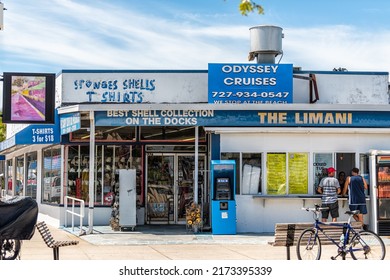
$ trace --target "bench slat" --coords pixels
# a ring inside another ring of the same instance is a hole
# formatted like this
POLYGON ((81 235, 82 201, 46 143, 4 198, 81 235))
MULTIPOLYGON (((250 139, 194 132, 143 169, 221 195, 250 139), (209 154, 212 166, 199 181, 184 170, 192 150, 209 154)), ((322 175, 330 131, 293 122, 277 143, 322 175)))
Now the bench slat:
POLYGON ((53 249, 53 254, 54 260, 59 260, 59 247, 63 247, 67 246, 76 245, 80 242, 76 240, 64 241, 56 241, 52 235, 49 229, 44 221, 43 221, 36 224, 36 227, 40 233, 44 241, 48 247, 53 249))
MULTIPOLYGON (((297 240, 303 230, 313 227, 313 223, 298 223, 294 224, 288 223, 276 223, 275 226, 275 238, 272 244, 274 246, 289 246, 296 245, 297 240), (288 237, 293 238, 293 240, 288 240, 288 237)), ((343 227, 339 227, 326 224, 327 225, 321 225, 327 235, 331 237, 332 239, 336 240, 340 237, 343 232, 343 227)), ((321 240, 321 244, 325 245, 334 244, 320 232, 319 236, 321 240)), ((359 222, 352 222, 351 224, 354 229, 358 230, 362 229, 362 224, 359 222)), ((336 224, 342 225, 346 223, 340 222, 336 224)))

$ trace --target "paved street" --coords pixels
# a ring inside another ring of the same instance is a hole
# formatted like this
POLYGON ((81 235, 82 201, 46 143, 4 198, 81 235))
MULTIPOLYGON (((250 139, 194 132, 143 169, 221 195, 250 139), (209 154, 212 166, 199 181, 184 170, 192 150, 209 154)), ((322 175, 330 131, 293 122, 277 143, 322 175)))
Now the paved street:
MULTIPOLYGON (((101 231, 88 235, 78 236, 66 230, 55 228, 49 226, 55 240, 80 240, 79 245, 60 248, 60 260, 286 260, 286 247, 275 247, 269 244, 273 239, 273 235, 248 234, 226 235, 213 235, 209 233, 193 233, 180 229, 164 231, 157 231, 145 227, 144 231, 124 232, 112 232, 106 227, 97 227, 101 231)), ((38 231, 36 231, 32 239, 23 241, 21 257, 22 260, 53 260, 52 250, 46 246, 38 231)), ((323 246, 322 260, 329 260, 335 251, 335 246, 323 246)), ((386 259, 390 260, 390 237, 382 237, 386 245, 387 252, 386 259)), ((291 247, 291 259, 296 260, 295 247, 291 247)))

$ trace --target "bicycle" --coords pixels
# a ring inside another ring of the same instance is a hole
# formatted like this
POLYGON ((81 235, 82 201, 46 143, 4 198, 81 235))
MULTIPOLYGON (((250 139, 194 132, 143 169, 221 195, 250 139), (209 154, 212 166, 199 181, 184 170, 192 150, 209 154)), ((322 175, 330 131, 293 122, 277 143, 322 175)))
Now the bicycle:
POLYGON ((344 261, 348 252, 354 260, 384 260, 386 253, 386 249, 382 239, 374 232, 366 230, 358 231, 353 228, 351 224, 351 220, 353 216, 359 213, 359 210, 351 211, 346 211, 345 214, 349 215, 348 221, 345 223, 324 223, 319 220, 321 211, 329 208, 320 206, 316 204, 314 208, 302 208, 302 210, 313 212, 314 222, 313 227, 303 230, 298 239, 296 249, 298 260, 305 260, 309 259, 316 260, 320 260, 322 249, 321 240, 318 233, 320 232, 337 247, 337 255, 330 258, 335 261, 340 255, 344 261), (322 225, 328 225, 336 227, 343 227, 343 233, 340 240, 336 240, 329 236, 321 226, 322 225))
POLYGON ((22 240, 8 239, 3 239, 5 240, 0 239, 0 260, 13 260, 17 259, 20 255, 21 245, 22 240))

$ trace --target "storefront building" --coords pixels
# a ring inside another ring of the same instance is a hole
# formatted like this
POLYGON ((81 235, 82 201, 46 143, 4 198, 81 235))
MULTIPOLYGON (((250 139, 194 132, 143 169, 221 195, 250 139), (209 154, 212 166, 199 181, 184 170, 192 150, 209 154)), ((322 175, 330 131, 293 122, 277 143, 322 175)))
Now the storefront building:
MULTIPOLYGON (((136 224, 187 224, 187 210, 194 201, 200 205, 202 230, 212 230, 211 191, 211 162, 217 160, 233 160, 235 164, 235 195, 237 232, 273 232, 275 223, 284 222, 311 221, 312 217, 300 208, 320 203, 320 196, 315 190, 326 169, 331 166, 348 176, 353 167, 358 167, 370 186, 367 196, 369 213, 365 218, 371 229, 390 236, 390 188, 383 178, 381 186, 378 171, 385 172, 390 136, 389 76, 386 72, 305 71, 286 64, 259 63, 255 64, 210 64, 208 70, 124 71, 64 70, 56 77, 56 123, 52 125, 8 126, 8 139, 0 144, 0 153, 6 157, 6 187, 8 194, 33 196, 39 204, 40 214, 60 226, 69 224, 69 218, 65 221, 64 203, 67 196, 85 201, 87 207, 83 225, 109 225, 118 207, 126 199, 119 197, 119 170, 136 170, 136 205, 132 206, 136 214, 136 224), (217 84, 221 79, 225 85, 217 84), (385 164, 379 169, 379 163, 385 164)), ((341 220, 347 219, 343 213, 348 209, 348 198, 339 197, 341 220)))

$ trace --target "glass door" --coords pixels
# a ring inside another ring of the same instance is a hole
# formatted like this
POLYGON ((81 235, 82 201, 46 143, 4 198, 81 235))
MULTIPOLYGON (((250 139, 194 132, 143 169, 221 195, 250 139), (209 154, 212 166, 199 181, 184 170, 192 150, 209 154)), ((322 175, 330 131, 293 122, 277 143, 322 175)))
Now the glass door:
MULTIPOLYGON (((186 209, 194 200, 194 190, 193 186, 194 180, 195 162, 195 158, 194 154, 162 154, 152 153, 147 155, 147 215, 148 223, 158 223, 181 224, 185 224, 186 220, 186 209)), ((198 176, 198 203, 202 204, 206 176, 198 176)), ((204 172, 205 164, 205 155, 199 156, 198 167, 200 173, 204 172)))
POLYGON ((175 156, 172 154, 148 154, 147 159, 147 223, 171 223, 175 222, 174 199, 175 190, 174 189, 174 166, 175 156))
MULTIPOLYGON (((178 175, 177 182, 177 195, 176 199, 177 207, 177 219, 178 223, 185 223, 186 219, 186 210, 189 205, 194 201, 194 187, 195 157, 192 153, 191 155, 177 155, 177 161, 178 171, 175 173, 178 175)), ((198 176, 198 204, 202 204, 205 182, 205 176, 198 176)), ((198 162, 198 170, 201 174, 204 170, 205 164, 205 157, 200 154, 198 162)))

